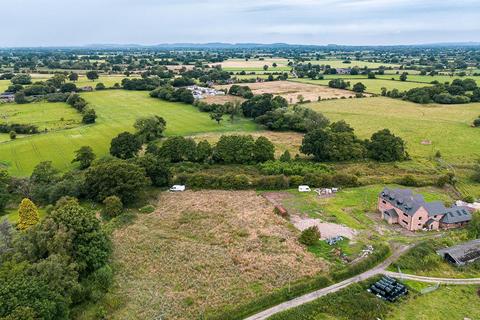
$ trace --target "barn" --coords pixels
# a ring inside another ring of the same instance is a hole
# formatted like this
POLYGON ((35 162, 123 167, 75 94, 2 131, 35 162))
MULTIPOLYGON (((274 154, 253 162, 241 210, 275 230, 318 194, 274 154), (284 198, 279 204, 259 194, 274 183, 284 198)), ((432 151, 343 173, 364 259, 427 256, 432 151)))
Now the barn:
POLYGON ((480 238, 472 241, 461 244, 443 249, 437 250, 437 254, 441 256, 447 261, 458 266, 461 266, 471 262, 473 262, 480 258, 480 238))

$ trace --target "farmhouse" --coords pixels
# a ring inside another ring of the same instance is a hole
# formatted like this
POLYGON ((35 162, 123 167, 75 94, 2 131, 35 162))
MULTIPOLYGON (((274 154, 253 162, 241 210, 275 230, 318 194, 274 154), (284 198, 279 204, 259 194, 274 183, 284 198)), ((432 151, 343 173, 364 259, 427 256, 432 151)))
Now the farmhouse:
POLYGON ((441 201, 426 202, 422 195, 413 193, 411 189, 394 189, 384 188, 379 195, 378 202, 378 210, 381 212, 382 218, 390 224, 399 224, 407 230, 414 231, 424 229, 432 230, 456 228, 466 225, 472 218, 469 208, 462 206, 453 206, 447 209, 441 201))
POLYGON ((437 254, 441 256, 446 260, 456 265, 461 266, 474 261, 480 258, 480 238, 472 241, 451 247, 443 249, 437 250, 437 254))
POLYGON ((201 99, 207 96, 209 96, 225 95, 224 91, 214 89, 206 87, 202 87, 195 85, 186 87, 186 88, 191 91, 195 99, 201 99))

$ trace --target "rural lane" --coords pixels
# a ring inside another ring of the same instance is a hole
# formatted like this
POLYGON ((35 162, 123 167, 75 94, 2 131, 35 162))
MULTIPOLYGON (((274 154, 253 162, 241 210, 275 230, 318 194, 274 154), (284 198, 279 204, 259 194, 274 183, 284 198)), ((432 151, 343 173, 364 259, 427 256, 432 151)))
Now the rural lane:
POLYGON ((422 282, 448 284, 455 285, 453 284, 461 285, 465 285, 480 284, 480 278, 441 278, 421 276, 414 275, 394 272, 384 271, 383 274, 392 277, 397 278, 403 280, 412 280, 422 282))
POLYGON ((408 246, 402 245, 395 249, 391 256, 375 267, 365 272, 353 277, 332 285, 290 300, 251 316, 244 320, 263 320, 273 315, 315 300, 323 296, 340 290, 354 283, 363 281, 373 276, 384 273, 386 268, 403 253, 413 246, 408 246))

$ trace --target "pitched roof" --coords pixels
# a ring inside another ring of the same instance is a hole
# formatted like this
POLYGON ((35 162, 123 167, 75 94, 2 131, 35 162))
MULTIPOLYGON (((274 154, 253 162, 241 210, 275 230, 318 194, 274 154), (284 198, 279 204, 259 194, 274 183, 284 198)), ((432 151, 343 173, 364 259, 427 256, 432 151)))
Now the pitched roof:
POLYGON ((480 238, 472 241, 451 247, 443 249, 437 250, 437 253, 442 256, 445 256, 448 252, 448 255, 454 259, 457 263, 462 264, 480 258, 480 238))
POLYGON ((447 209, 441 201, 434 201, 430 202, 425 202, 423 206, 427 211, 429 216, 431 216, 440 215, 445 213, 447 209))
POLYGON ((447 209, 445 214, 440 221, 445 224, 451 224, 465 222, 469 221, 473 218, 472 217, 469 211, 464 207, 452 207, 447 209))
POLYGON ((382 192, 380 193, 380 197, 394 206, 400 209, 404 212, 409 215, 413 215, 421 206, 424 206, 425 202, 422 195, 418 194, 414 194, 411 189, 394 189, 384 188, 382 192))
POLYGON ((398 218, 398 216, 397 212, 393 209, 389 209, 387 210, 383 213, 393 218, 398 218))

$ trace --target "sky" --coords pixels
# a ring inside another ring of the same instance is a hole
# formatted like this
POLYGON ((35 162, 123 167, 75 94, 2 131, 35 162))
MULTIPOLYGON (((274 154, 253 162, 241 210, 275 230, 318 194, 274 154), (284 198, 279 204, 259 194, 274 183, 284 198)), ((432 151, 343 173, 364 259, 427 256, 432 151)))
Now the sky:
POLYGON ((480 0, 474 0, 260 0, 75 0, 16 0, 11 2, 0 18, 0 29, 2 33, 0 47, 37 46, 72 46, 94 44, 140 44, 225 42, 230 43, 270 43, 313 44, 372 45, 417 44, 448 42, 480 42, 480 0))

